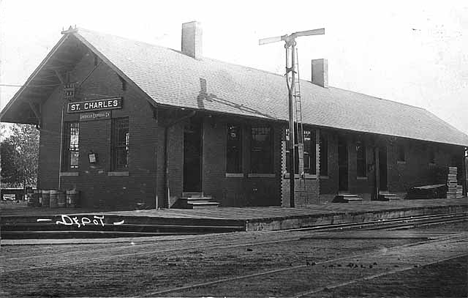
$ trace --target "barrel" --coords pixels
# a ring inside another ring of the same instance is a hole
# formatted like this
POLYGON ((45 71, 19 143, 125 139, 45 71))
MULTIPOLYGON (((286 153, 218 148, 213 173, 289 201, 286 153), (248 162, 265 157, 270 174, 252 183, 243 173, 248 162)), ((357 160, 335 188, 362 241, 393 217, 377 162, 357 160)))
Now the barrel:
POLYGON ((39 205, 40 190, 36 190, 38 189, 34 190, 32 194, 29 195, 28 200, 28 206, 33 207, 38 207, 39 205))
POLYGON ((58 206, 58 191, 56 190, 50 190, 50 208, 57 208, 58 206))
POLYGON ((37 190, 38 200, 38 205, 36 206, 41 207, 43 202, 42 195, 42 190, 37 190))
POLYGON ((50 205, 50 190, 42 190, 42 207, 49 207, 50 205))
POLYGON ((63 191, 59 190, 58 193, 58 206, 59 208, 63 208, 66 207, 66 193, 63 191))
POLYGON ((24 199, 26 200, 28 206, 31 206, 33 191, 34 190, 30 187, 26 187, 25 191, 25 195, 24 199))
POLYGON ((73 208, 77 207, 78 203, 79 191, 75 190, 68 190, 66 191, 67 197, 67 207, 73 208))

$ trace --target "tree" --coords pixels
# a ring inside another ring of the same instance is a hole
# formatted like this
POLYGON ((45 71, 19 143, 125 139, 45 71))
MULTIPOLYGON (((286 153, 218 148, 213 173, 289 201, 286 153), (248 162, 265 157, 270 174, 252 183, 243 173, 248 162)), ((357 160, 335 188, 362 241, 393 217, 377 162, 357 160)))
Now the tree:
POLYGON ((2 182, 7 183, 13 186, 17 186, 21 185, 22 187, 31 186, 35 186, 37 179, 38 156, 39 148, 39 132, 33 125, 13 125, 10 130, 10 136, 1 142, 1 172, 2 182))
POLYGON ((1 169, 1 182, 7 184, 11 186, 15 186, 19 180, 19 172, 15 166, 14 161, 18 159, 18 153, 14 146, 9 139, 4 139, 0 144, 1 169))

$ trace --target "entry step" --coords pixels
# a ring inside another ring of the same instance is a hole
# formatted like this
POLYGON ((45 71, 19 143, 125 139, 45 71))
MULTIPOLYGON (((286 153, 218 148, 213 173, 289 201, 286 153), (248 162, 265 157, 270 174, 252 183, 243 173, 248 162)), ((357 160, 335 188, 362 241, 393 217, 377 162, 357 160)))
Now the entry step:
POLYGON ((179 208, 190 209, 212 208, 216 208, 219 206, 219 202, 214 201, 212 197, 213 196, 207 196, 202 192, 183 192, 182 194, 182 198, 178 199, 180 200, 179 208))
POLYGON ((353 194, 344 193, 340 193, 336 195, 332 202, 335 203, 349 203, 362 202, 363 200, 362 198, 357 195, 353 194))
POLYGON ((189 209, 209 208, 216 208, 220 205, 219 204, 218 202, 210 201, 196 201, 190 202, 192 201, 187 201, 187 205, 189 206, 189 209))
POLYGON ((403 199, 398 195, 393 193, 391 193, 387 191, 381 191, 380 193, 379 191, 378 199, 376 200, 381 201, 394 201, 403 199))

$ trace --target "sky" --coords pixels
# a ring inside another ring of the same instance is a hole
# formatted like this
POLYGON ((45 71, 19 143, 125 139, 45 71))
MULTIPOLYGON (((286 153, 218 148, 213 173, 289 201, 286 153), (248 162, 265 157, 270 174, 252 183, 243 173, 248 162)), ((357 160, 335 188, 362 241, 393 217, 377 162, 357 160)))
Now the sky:
POLYGON ((335 0, 279 1, 275 0, 187 1, 180 0, 162 1, 82 0, 78 1, 32 0, 0 0, 0 108, 4 107, 19 88, 5 85, 22 85, 61 37, 61 31, 70 25, 121 36, 180 50, 181 23, 195 20, 201 22, 203 29, 203 56, 281 74, 285 72, 284 48, 282 42, 259 46, 258 39, 324 27, 327 33, 323 36, 312 36, 297 38, 301 79, 310 79, 310 60, 318 58, 328 58, 329 85, 336 87, 425 108, 453 126, 468 134, 468 1, 416 1, 341 1, 335 0))

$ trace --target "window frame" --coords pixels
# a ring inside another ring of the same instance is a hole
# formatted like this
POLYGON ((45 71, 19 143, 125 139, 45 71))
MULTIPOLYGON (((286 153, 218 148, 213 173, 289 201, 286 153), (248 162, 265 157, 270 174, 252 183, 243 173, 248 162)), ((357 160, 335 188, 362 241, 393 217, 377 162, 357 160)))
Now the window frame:
POLYGON ((113 118, 111 124, 111 172, 128 172, 129 166, 129 125, 129 117, 123 117, 119 118, 113 118), (125 154, 126 163, 120 163, 121 158, 120 154, 124 150, 125 154), (121 137, 122 135, 120 131, 121 129, 126 130, 125 137, 125 141, 122 142, 121 137))
POLYGON ((243 126, 239 124, 234 124, 228 123, 226 126, 226 156, 225 154, 226 162, 226 174, 239 174, 243 173, 243 126), (232 128, 237 128, 237 141, 230 138, 232 136, 230 130, 232 128), (230 158, 234 158, 235 161, 232 163, 230 162, 230 158), (230 165, 234 165, 232 169, 230 165), (231 152, 234 155, 230 155, 231 152))
POLYGON ((254 126, 251 126, 249 130, 250 143, 249 150, 250 154, 249 158, 250 170, 250 174, 274 174, 274 164, 275 160, 274 153, 274 130, 272 126, 266 125, 258 125, 254 126), (269 130, 263 146, 259 147, 255 147, 254 132, 255 129, 262 130, 262 129, 269 130), (256 151, 255 148, 260 148, 256 151), (265 162, 260 162, 263 160, 265 162))
MULTIPOLYGON (((312 129, 305 128, 303 129, 304 139, 304 174, 309 175, 316 175, 316 131, 312 129), (309 134, 308 141, 306 135, 306 134, 309 134), (308 163, 309 167, 307 169, 306 164, 308 163)), ((289 174, 290 172, 289 142, 290 142, 289 134, 289 130, 287 127, 285 130, 285 159, 286 173, 289 174)), ((299 164, 298 150, 297 146, 295 146, 295 175, 298 175, 298 162, 299 164)), ((298 130, 295 130, 296 135, 298 130)))
POLYGON ((356 173, 358 178, 366 178, 367 176, 367 149, 366 144, 364 140, 358 140, 356 143, 356 173))
POLYGON ((320 170, 319 175, 324 177, 328 177, 329 173, 329 168, 328 164, 329 156, 329 143, 328 136, 322 133, 320 133, 320 139, 319 143, 320 153, 320 170))
POLYGON ((61 172, 74 172, 79 171, 80 165, 80 130, 80 121, 67 121, 62 125, 64 126, 63 135, 62 162, 61 168, 61 172), (72 154, 76 154, 76 164, 73 164, 72 159, 72 154), (72 139, 75 134, 76 136, 76 142, 73 142, 72 139), (75 130, 76 134, 71 133, 75 130))

